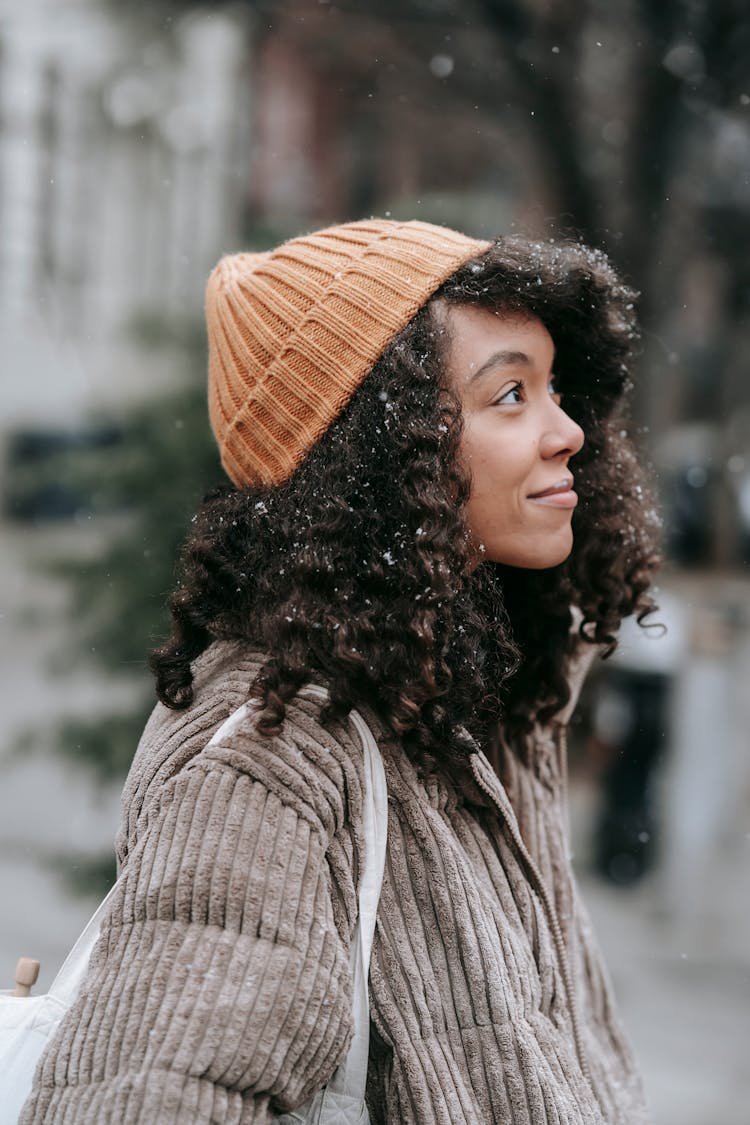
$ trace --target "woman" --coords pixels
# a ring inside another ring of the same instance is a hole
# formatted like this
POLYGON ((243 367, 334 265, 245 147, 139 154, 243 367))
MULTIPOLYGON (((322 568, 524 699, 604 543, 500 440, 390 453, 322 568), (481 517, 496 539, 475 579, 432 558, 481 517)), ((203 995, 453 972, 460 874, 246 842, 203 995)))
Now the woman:
POLYGON ((212 493, 196 516, 172 599, 173 637, 151 657, 159 697, 126 785, 118 857, 126 873, 81 994, 41 1065, 23 1122, 266 1122, 322 1088, 346 1052, 353 1023, 349 956, 362 860, 362 748, 346 715, 356 707, 377 737, 389 787, 388 850, 370 970, 371 1027, 367 1100, 373 1122, 635 1124, 647 1121, 638 1074, 617 1019, 607 977, 574 885, 566 846, 564 727, 587 656, 609 646, 623 616, 648 612, 655 529, 620 413, 634 335, 631 297, 601 255, 574 244, 478 241, 430 224, 370 220, 291 240, 271 254, 225 257, 209 281, 210 415, 231 486, 212 493), (250 696, 259 704, 237 730, 207 750, 211 734, 250 696), (312 681, 330 692, 324 707, 300 690, 312 681))

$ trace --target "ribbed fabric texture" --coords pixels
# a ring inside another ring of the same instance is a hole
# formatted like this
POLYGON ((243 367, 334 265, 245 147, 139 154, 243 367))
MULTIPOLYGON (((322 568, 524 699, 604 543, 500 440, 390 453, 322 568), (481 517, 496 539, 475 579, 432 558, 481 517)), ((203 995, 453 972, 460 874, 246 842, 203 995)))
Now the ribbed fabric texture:
POLYGON ((209 414, 226 472, 236 484, 278 484, 289 476, 343 408, 387 345, 445 279, 462 263, 484 251, 489 244, 433 224, 372 219, 338 226, 292 239, 268 254, 242 253, 223 257, 211 275, 205 292, 209 351, 209 414))
MULTIPOLYGON (((124 792, 124 821, 117 848, 128 877, 92 958, 84 990, 43 1059, 21 1123, 56 1125, 199 1125, 271 1121, 272 1113, 301 1103, 329 1077, 346 1050, 351 1030, 348 944, 356 916, 362 798, 361 746, 346 723, 328 733, 317 721, 318 704, 298 699, 291 704, 282 737, 264 741, 249 723, 218 748, 204 749, 213 731, 244 699, 258 660, 235 645, 218 644, 199 660, 197 702, 183 715, 157 708, 147 728, 124 792)), ((389 843, 370 977, 372 1027, 367 1099, 373 1121, 393 1125, 646 1125, 649 1119, 631 1054, 618 1023, 607 976, 573 883, 567 853, 560 746, 541 735, 533 769, 503 747, 497 764, 504 786, 484 758, 459 783, 437 773, 422 778, 373 715, 365 714, 381 746, 389 787, 389 843), (590 1081, 574 1045, 571 1008, 548 915, 507 825, 510 817, 545 881, 564 937, 590 1081)))

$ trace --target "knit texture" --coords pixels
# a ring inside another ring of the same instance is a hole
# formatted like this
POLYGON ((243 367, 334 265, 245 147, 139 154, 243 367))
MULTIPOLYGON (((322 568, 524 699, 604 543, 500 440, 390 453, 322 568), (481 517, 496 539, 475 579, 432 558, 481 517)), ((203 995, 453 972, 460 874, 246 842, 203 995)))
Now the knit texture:
POLYGON ((290 240, 269 254, 242 253, 223 257, 211 275, 205 292, 209 350, 209 414, 226 472, 236 485, 278 484, 289 476, 344 407, 388 344, 448 276, 462 263, 486 250, 489 244, 433 224, 372 219, 338 226, 290 240))
MULTIPOLYGON (((348 945, 356 920, 356 893, 362 857, 362 748, 347 722, 327 731, 317 722, 319 704, 298 698, 290 705, 282 736, 269 740, 257 736, 252 717, 220 746, 205 748, 220 723, 243 701, 261 658, 225 642, 214 646, 197 661, 197 702, 184 714, 157 707, 144 735, 124 792, 124 818, 117 851, 128 873, 96 948, 82 993, 41 1062, 21 1125, 245 1125, 301 1103, 327 1080, 347 1050, 351 1029, 348 945)), ((389 788, 388 852, 370 975, 371 1041, 367 1096, 373 1125, 646 1125, 649 1120, 632 1055, 618 1022, 607 975, 573 881, 567 855, 562 744, 539 731, 533 767, 527 767, 503 745, 494 768, 478 753, 460 782, 435 772, 423 777, 365 709, 383 756, 389 788), (582 1058, 575 1045, 574 1018, 579 1026, 582 1058)))

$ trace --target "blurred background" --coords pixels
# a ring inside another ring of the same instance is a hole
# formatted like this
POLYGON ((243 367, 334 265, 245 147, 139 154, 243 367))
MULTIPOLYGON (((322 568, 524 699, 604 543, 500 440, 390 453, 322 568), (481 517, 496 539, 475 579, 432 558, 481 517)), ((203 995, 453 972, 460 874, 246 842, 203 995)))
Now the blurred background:
POLYGON ((208 5, 100 0, 0 0, 0 337, 3 352, 0 421, 0 589, 2 714, 0 810, 0 968, 7 987, 19 953, 41 957, 44 988, 111 878, 120 785, 153 698, 143 655, 163 634, 175 552, 203 492, 221 477, 206 424, 202 303, 205 278, 221 252, 270 246, 305 229, 370 214, 443 222, 480 236, 516 231, 542 238, 573 235, 604 249, 637 290, 644 335, 631 424, 663 509, 667 559, 658 594, 668 634, 644 637, 626 622, 619 655, 596 669, 575 717, 571 737, 571 832, 574 860, 643 1070, 657 1125, 748 1125, 750 1022, 750 226, 750 11, 743 0, 285 0, 208 5))

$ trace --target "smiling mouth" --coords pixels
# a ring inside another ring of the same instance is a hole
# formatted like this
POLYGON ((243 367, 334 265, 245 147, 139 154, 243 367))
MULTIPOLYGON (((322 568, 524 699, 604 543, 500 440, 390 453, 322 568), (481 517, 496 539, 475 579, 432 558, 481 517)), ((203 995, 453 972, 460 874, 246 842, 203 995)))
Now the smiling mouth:
POLYGON ((543 505, 564 509, 571 509, 575 507, 578 501, 578 495, 572 490, 573 482, 573 477, 567 477, 548 488, 537 493, 529 495, 527 499, 543 505))
POLYGON ((530 495, 528 499, 537 499, 558 494, 562 492, 571 491, 573 486, 573 478, 570 476, 559 481, 545 490, 530 495))

